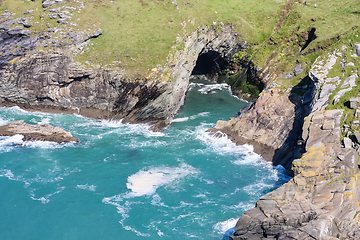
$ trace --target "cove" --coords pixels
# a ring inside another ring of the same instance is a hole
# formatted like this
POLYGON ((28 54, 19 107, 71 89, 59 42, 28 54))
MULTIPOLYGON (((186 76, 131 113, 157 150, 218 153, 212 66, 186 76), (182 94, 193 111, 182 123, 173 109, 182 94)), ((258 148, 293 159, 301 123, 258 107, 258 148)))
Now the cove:
POLYGON ((183 107, 170 126, 160 132, 152 132, 146 124, 124 124, 119 121, 103 121, 86 118, 77 115, 34 113, 24 111, 16 107, 8 108, 0 108, 0 126, 15 120, 24 120, 28 123, 49 123, 71 132, 81 143, 60 144, 41 142, 23 142, 20 136, 0 137, 0 203, 2 207, 0 211, 1 223, 0 228, 2 239, 214 239, 227 239, 241 214, 253 207, 259 197, 281 185, 289 179, 280 166, 275 168, 252 151, 252 147, 248 145, 237 146, 225 137, 216 139, 205 131, 214 126, 217 120, 226 120, 230 117, 235 117, 237 113, 246 103, 232 96, 227 85, 212 83, 202 79, 193 79, 183 107))

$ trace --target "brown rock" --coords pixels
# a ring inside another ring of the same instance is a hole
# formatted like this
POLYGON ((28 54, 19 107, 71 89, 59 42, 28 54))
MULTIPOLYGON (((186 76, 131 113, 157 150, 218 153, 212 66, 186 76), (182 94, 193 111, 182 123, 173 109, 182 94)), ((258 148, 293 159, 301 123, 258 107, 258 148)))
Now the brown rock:
POLYGON ((6 125, 0 127, 0 136, 13 136, 19 134, 24 136, 23 141, 50 141, 59 143, 68 142, 80 142, 75 138, 73 137, 71 133, 64 130, 58 127, 54 127, 50 125, 46 124, 42 125, 31 125, 26 123, 22 120, 18 121, 15 121, 6 125))

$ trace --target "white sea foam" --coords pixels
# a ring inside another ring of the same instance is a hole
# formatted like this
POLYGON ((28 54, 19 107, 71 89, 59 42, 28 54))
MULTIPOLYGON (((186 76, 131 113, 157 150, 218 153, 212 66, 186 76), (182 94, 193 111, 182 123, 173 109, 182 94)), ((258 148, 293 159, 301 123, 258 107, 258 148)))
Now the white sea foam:
POLYGON ((50 124, 51 119, 49 118, 44 118, 42 119, 41 120, 41 121, 36 124, 40 125, 50 124))
POLYGON ((229 91, 230 91, 230 86, 228 84, 224 83, 222 84, 213 84, 205 85, 198 90, 200 92, 203 94, 211 94, 217 92, 214 90, 221 90, 225 89, 229 91))
POLYGON ((197 118, 200 117, 204 117, 209 115, 211 113, 209 112, 202 112, 200 113, 199 113, 195 115, 190 117, 191 120, 192 118, 192 120, 197 118))
POLYGON ((9 179, 10 180, 14 180, 15 178, 14 174, 12 172, 10 169, 0 169, 0 177, 5 177, 9 179))
POLYGON ((19 134, 16 135, 8 137, 0 137, 0 146, 17 145, 22 144, 23 142, 23 140, 22 140, 24 136, 19 134))
POLYGON ((255 158, 260 158, 260 156, 253 152, 253 146, 247 144, 243 145, 239 145, 239 146, 234 143, 225 135, 224 135, 220 137, 215 136, 205 130, 212 126, 207 126, 207 124, 202 124, 202 125, 196 128, 196 138, 202 142, 209 147, 209 149, 220 154, 240 154, 242 155, 253 156, 255 160, 255 158))
POLYGON ((238 220, 238 218, 232 218, 225 221, 219 222, 214 225, 213 228, 218 234, 222 234, 222 235, 229 231, 233 231, 234 228, 238 220))
POLYGON ((50 202, 50 197, 52 197, 52 196, 61 192, 66 188, 64 187, 59 187, 58 186, 57 191, 54 192, 41 197, 36 197, 35 193, 34 195, 34 190, 36 189, 31 190, 30 194, 30 198, 34 200, 41 201, 42 204, 46 204, 50 202))
POLYGON ((179 167, 154 167, 147 170, 142 170, 128 177, 128 183, 126 184, 127 188, 131 190, 134 196, 153 195, 159 187, 165 185, 172 183, 175 181, 185 177, 189 175, 196 174, 197 170, 191 166, 184 163, 181 163, 179 167))
POLYGON ((79 189, 91 191, 96 191, 96 186, 94 185, 90 185, 87 184, 83 185, 77 185, 77 187, 75 188, 79 189))
POLYGON ((181 118, 175 118, 171 121, 174 122, 184 122, 189 120, 189 117, 183 117, 181 118))
POLYGON ((236 210, 242 210, 240 211, 244 212, 254 207, 254 203, 248 203, 250 202, 244 203, 245 202, 241 202, 238 204, 224 207, 227 209, 236 210))
POLYGON ((5 125, 9 123, 9 121, 5 120, 0 117, 0 126, 1 126, 5 125))
MULTIPOLYGON (((259 194, 259 193, 263 192, 263 190, 272 188, 274 186, 271 184, 266 184, 263 180, 249 185, 243 188, 246 193, 253 196, 258 196, 259 194)), ((277 178, 277 175, 273 174, 275 175, 272 175, 273 178, 277 178)), ((276 179, 275 179, 273 180, 278 180, 276 179)))

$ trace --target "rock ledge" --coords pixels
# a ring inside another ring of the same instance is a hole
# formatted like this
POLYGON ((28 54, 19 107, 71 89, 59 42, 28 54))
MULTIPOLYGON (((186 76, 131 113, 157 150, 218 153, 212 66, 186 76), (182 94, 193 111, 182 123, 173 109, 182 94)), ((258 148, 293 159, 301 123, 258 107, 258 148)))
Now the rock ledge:
POLYGON ((26 123, 22 120, 18 121, 15 121, 3 126, 0 126, 0 136, 13 136, 19 134, 24 136, 23 139, 25 141, 50 141, 58 143, 69 142, 80 142, 75 138, 74 138, 70 132, 67 132, 61 128, 52 126, 48 124, 38 125, 31 125, 26 123))

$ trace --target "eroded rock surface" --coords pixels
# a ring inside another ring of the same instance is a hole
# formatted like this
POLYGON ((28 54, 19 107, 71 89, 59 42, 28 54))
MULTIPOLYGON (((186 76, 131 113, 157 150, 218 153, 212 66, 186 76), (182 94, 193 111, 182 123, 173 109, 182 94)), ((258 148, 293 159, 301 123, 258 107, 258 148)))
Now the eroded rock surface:
POLYGON ((262 155, 266 160, 271 161, 276 165, 280 164, 289 169, 291 166, 291 160, 294 156, 301 157, 302 149, 297 147, 298 141, 298 136, 301 134, 302 122, 304 115, 304 109, 302 108, 301 99, 295 96, 290 97, 288 93, 278 89, 273 89, 262 92, 256 102, 247 108, 242 109, 238 118, 232 118, 228 121, 218 121, 215 128, 208 130, 215 133, 219 131, 228 135, 232 140, 238 144, 243 144, 248 143, 253 145, 256 152, 262 155))
POLYGON ((36 125, 31 125, 26 123, 22 120, 18 121, 15 121, 3 126, 0 126, 0 136, 13 136, 19 134, 24 136, 22 141, 48 141, 60 143, 67 142, 80 142, 75 138, 73 137, 71 133, 64 130, 58 127, 55 127, 48 124, 36 125))
POLYGON ((306 142, 307 152, 299 159, 293 161, 294 178, 276 190, 265 195, 257 202, 256 207, 244 213, 236 225, 235 229, 236 233, 229 238, 233 240, 249 239, 357 239, 360 234, 360 229, 358 224, 360 220, 359 196, 359 176, 357 162, 359 157, 354 150, 342 148, 339 141, 340 137, 340 120, 343 110, 333 110, 329 111, 319 111, 306 117, 304 127, 303 137, 306 142))
MULTIPOLYGON (((59 27, 43 32, 31 34, 22 28, 31 20, 27 18, 15 19, 8 15, 0 17, 0 51, 4 53, 0 57, 0 105, 5 106, 17 105, 28 110, 75 113, 94 118, 121 119, 130 123, 141 123, 150 122, 153 126, 152 130, 160 130, 170 124, 174 115, 178 112, 183 104, 189 83, 189 78, 195 66, 199 54, 209 51, 214 51, 221 57, 230 61, 232 56, 240 49, 246 47, 246 42, 239 41, 240 35, 230 26, 223 26, 223 30, 219 31, 218 28, 200 28, 185 39, 185 48, 177 52, 165 67, 161 67, 150 77, 142 79, 131 79, 124 75, 123 69, 115 69, 84 65, 74 61, 74 57, 90 44, 92 38, 102 37, 103 31, 97 28, 77 32, 65 27, 59 27), (25 25, 17 26, 19 22, 25 25)), ((53 6, 61 1, 48 1, 43 1, 44 12, 61 20, 68 21, 71 17, 71 13, 53 6)), ((78 11, 83 9, 80 3, 78 11)))

